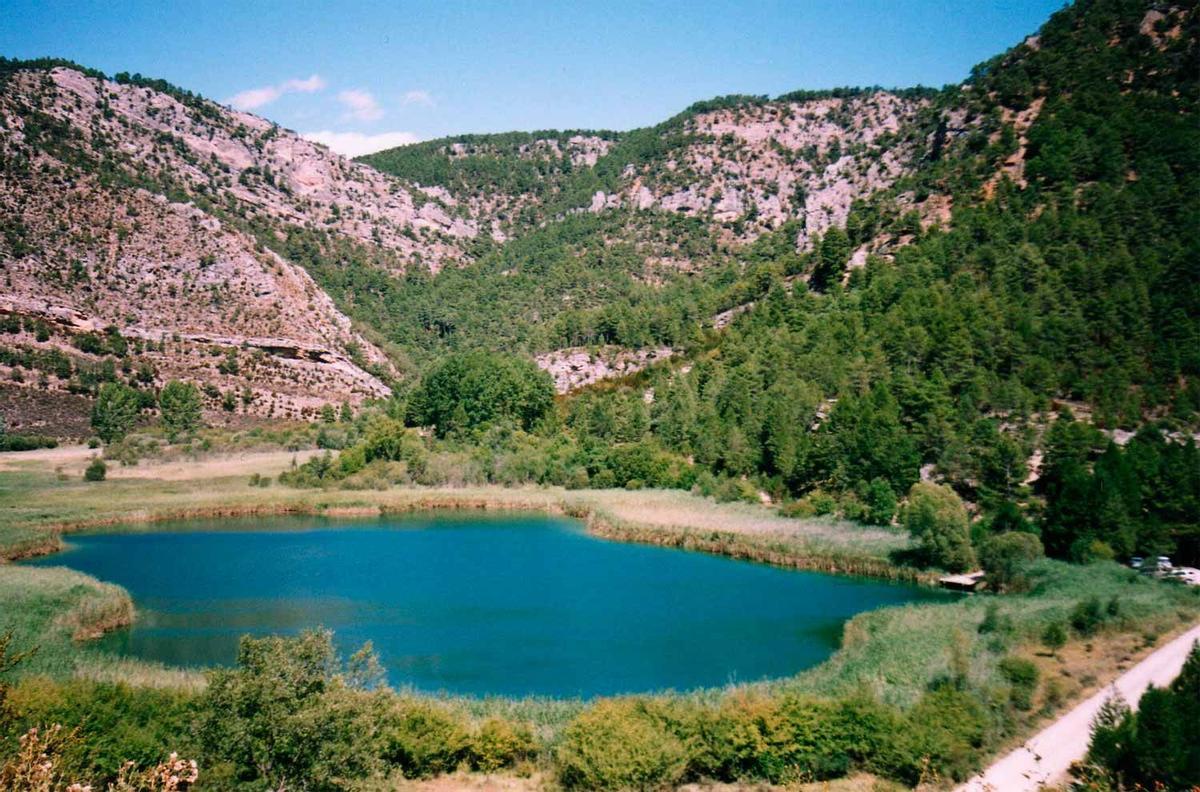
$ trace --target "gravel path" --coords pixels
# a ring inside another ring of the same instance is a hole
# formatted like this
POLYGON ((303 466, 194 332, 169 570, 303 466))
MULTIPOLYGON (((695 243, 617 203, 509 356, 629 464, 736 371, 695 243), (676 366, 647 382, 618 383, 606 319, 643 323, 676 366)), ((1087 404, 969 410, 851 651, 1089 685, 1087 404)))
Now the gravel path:
MULTIPOLYGON (((185 457, 167 458, 147 457, 134 466, 125 466, 110 460, 107 475, 110 480, 126 478, 172 480, 178 481, 222 476, 249 475, 256 473, 275 475, 289 468, 293 458, 299 465, 322 451, 307 449, 294 452, 275 450, 250 450, 207 454, 195 459, 185 457)), ((92 457, 100 454, 101 450, 94 450, 82 445, 71 445, 23 452, 0 452, 0 470, 59 470, 73 477, 80 476, 92 457)))
MULTIPOLYGON (((1045 784, 1062 782, 1071 763, 1082 758, 1086 754, 1092 720, 1102 704, 1111 694, 1111 687, 1102 690, 1074 708, 1020 747, 997 761, 981 775, 976 776, 958 788, 958 792, 1022 792, 1041 789, 1045 784)), ((1178 675, 1193 644, 1200 640, 1200 624, 1157 650, 1117 679, 1113 685, 1134 709, 1148 685, 1164 686, 1178 675)))

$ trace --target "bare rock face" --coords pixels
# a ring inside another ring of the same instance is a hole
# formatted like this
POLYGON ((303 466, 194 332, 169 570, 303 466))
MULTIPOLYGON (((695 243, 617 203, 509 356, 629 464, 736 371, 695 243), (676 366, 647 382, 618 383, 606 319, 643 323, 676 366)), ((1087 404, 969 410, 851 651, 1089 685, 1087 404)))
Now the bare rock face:
POLYGON ((258 117, 205 102, 188 106, 167 94, 144 87, 96 79, 67 68, 55 68, 46 73, 22 72, 15 76, 6 92, 12 98, 84 132, 83 144, 101 154, 114 142, 122 155, 151 174, 161 174, 218 200, 236 200, 246 210, 300 226, 313 225, 396 251, 402 260, 419 260, 437 269, 447 260, 458 260, 462 255, 454 240, 476 236, 475 224, 452 216, 432 198, 370 168, 347 160, 314 143, 258 117))
MULTIPOLYGON (((852 203, 891 189, 927 147, 918 119, 928 102, 883 91, 805 100, 750 103, 682 116, 658 128, 623 135, 571 133, 447 142, 436 154, 450 159, 481 158, 481 176, 451 187, 415 185, 342 157, 269 122, 166 87, 105 80, 68 67, 11 72, 0 85, 0 311, 22 322, 0 345, 19 345, 25 357, 58 349, 86 368, 103 362, 80 337, 113 333, 132 342, 137 357, 124 362, 150 386, 176 377, 204 384, 212 409, 229 409, 229 392, 239 391, 237 410, 268 415, 303 415, 335 401, 358 402, 388 393, 384 380, 395 373, 384 353, 362 336, 308 273, 367 266, 397 273, 415 267, 437 270, 470 264, 485 236, 498 243, 576 212, 605 215, 605 244, 633 244, 646 265, 636 277, 652 286, 673 273, 694 271, 787 224, 800 251, 833 226, 845 226, 852 203), (496 161, 511 166, 513 178, 489 182, 496 161), (681 240, 677 225, 703 229, 700 241, 681 240), (646 151, 638 148, 647 133, 662 136, 646 151), (365 265, 353 259, 366 250, 372 259, 365 265)), ((582 350, 562 350, 540 359, 563 391, 637 370, 670 350, 608 351, 596 360, 582 350)), ((917 210, 923 226, 949 223, 953 206, 941 195, 917 200, 909 193, 896 198, 917 210)), ((853 251, 852 269, 906 241, 882 237, 853 251)), ((24 378, 28 386, 82 391, 76 374, 24 378)), ((1023 144, 1003 175, 1020 181, 1023 167, 1023 144)), ((1036 107, 1010 120, 1022 134, 1038 113, 1036 107)), ((737 308, 713 319, 717 328, 736 317, 737 308)))
POLYGON ((493 238, 503 240, 520 231, 518 218, 539 217, 538 222, 551 222, 564 212, 655 211, 686 215, 707 222, 715 238, 729 248, 744 244, 793 220, 801 223, 796 245, 802 250, 831 226, 844 226, 852 203, 888 188, 911 169, 925 141, 912 134, 916 117, 929 101, 878 91, 848 97, 754 103, 699 113, 651 132, 662 137, 654 155, 616 154, 621 141, 652 133, 647 129, 612 139, 585 135, 539 139, 513 147, 501 138, 448 143, 430 154, 456 160, 476 157, 483 166, 511 157, 535 163, 550 176, 535 190, 506 191, 505 185, 486 186, 476 183, 438 190, 443 202, 467 207, 472 216, 490 218, 493 238), (608 163, 603 173, 621 172, 615 184, 588 191, 582 204, 571 190, 573 174, 619 155, 621 164, 608 163))
POLYGON ((910 167, 916 146, 899 135, 926 103, 881 92, 852 97, 747 105, 698 114, 687 122, 685 133, 691 140, 679 156, 667 164, 666 173, 644 167, 633 172, 629 187, 622 193, 624 201, 640 208, 655 207, 709 219, 728 243, 747 242, 794 219, 803 222, 797 245, 801 247, 833 225, 844 226, 852 202, 888 187, 910 167))
POLYGON ((595 351, 582 347, 575 347, 546 353, 536 358, 537 365, 551 374, 557 392, 563 394, 573 391, 602 380, 628 376, 644 369, 653 363, 670 358, 676 353, 669 346, 655 349, 628 350, 617 347, 605 347, 595 351))
POLYGON ((462 257, 457 242, 475 235, 474 225, 451 214, 441 203, 365 166, 352 163, 263 120, 199 100, 188 103, 149 88, 100 80, 70 69, 15 71, 0 90, 0 228, 0 314, 19 319, 0 335, 0 344, 27 357, 59 352, 74 362, 74 375, 68 368, 27 376, 4 365, 5 378, 53 391, 81 390, 80 379, 105 360, 80 339, 95 333, 123 338, 119 379, 137 370, 148 388, 176 378, 203 384, 210 409, 229 411, 232 392, 235 411, 284 417, 311 414, 325 404, 382 397, 389 391, 378 375, 395 374, 385 354, 361 336, 303 268, 275 253, 228 218, 264 218, 277 236, 311 229, 390 249, 397 262, 433 266, 462 257))

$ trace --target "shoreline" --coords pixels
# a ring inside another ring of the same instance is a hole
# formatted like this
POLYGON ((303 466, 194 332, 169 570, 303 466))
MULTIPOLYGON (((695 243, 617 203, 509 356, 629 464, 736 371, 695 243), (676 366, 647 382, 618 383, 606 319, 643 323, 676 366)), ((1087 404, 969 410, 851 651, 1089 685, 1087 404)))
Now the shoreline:
MULTIPOLYGON (((487 486, 482 494, 446 489, 395 488, 378 494, 395 498, 372 504, 335 504, 305 500, 288 503, 234 503, 222 506, 169 507, 152 510, 141 509, 97 518, 57 521, 27 527, 47 534, 40 540, 0 548, 0 564, 51 555, 62 550, 64 535, 123 525, 140 526, 183 520, 300 516, 335 518, 361 518, 456 510, 510 512, 527 511, 582 520, 589 535, 609 541, 665 547, 708 554, 787 569, 866 578, 925 586, 936 586, 937 573, 900 566, 882 558, 807 552, 789 546, 783 537, 765 534, 760 538, 729 530, 704 530, 689 526, 668 526, 640 523, 612 515, 588 498, 625 490, 579 490, 577 498, 549 488, 533 490, 539 497, 521 497, 532 490, 487 486)), ((301 498, 314 491, 288 489, 290 496, 301 498)), ((338 494, 356 491, 335 490, 338 494)))
MULTIPOLYGON (((173 501, 185 500, 187 493, 170 493, 166 503, 76 519, 12 522, 25 533, 41 535, 0 548, 0 567, 61 552, 72 534, 103 531, 134 532, 160 524, 191 520, 250 520, 256 517, 370 518, 456 511, 506 513, 524 512, 577 519, 587 534, 600 540, 677 549, 797 571, 865 578, 886 583, 926 587, 936 585, 936 576, 866 556, 840 557, 834 552, 818 553, 802 544, 789 546, 785 537, 763 529, 759 534, 738 533, 736 529, 706 530, 686 521, 705 512, 731 517, 767 514, 756 505, 719 504, 684 492, 653 490, 633 492, 622 490, 565 490, 493 487, 461 489, 400 487, 382 491, 308 490, 285 488, 232 492, 222 505, 169 505, 173 501), (670 505, 682 501, 691 512, 683 514, 683 525, 642 522, 619 513, 630 502, 662 506, 662 500, 670 505), (252 502, 255 496, 270 498, 265 502, 252 502)), ((120 587, 127 605, 98 615, 71 633, 72 642, 85 652, 88 644, 111 632, 133 626, 138 616, 131 597, 120 587)), ((229 479, 204 479, 204 484, 212 490, 238 489, 229 479)), ((825 527, 825 521, 810 522, 772 516, 780 525, 825 527)), ((785 681, 812 669, 804 668, 765 683, 785 681)), ((95 579, 101 588, 120 588, 108 581, 95 579)), ((841 641, 826 662, 843 649, 841 641)), ((711 693, 713 689, 705 688, 690 693, 711 693)), ((250 523, 234 531, 254 528, 250 523)))
MULTIPOLYGON (((604 540, 667 547, 791 569, 918 585, 936 582, 933 574, 894 566, 887 558, 909 541, 895 532, 822 518, 784 518, 757 504, 722 503, 674 490, 572 490, 528 487, 396 488, 385 490, 310 490, 251 487, 248 476, 225 475, 176 480, 157 478, 158 466, 148 465, 106 482, 91 485, 49 470, 0 473, 0 483, 11 484, 0 517, 0 586, 7 586, 7 604, 33 612, 21 618, 25 637, 50 641, 51 662, 31 671, 60 681, 71 678, 195 692, 204 687, 204 675, 172 666, 128 660, 92 647, 89 639, 126 626, 138 614, 122 605, 126 590, 63 567, 35 567, 5 563, 59 552, 70 534, 106 529, 131 532, 178 520, 305 516, 337 520, 452 511, 510 513, 520 511, 579 519, 588 535, 604 540), (54 573, 26 578, 26 571, 54 573)), ((1200 601, 1162 585, 1132 580, 1114 565, 1082 568, 1044 559, 1037 566, 1039 593, 999 597, 956 597, 952 601, 880 608, 856 614, 844 623, 838 645, 823 662, 773 679, 691 690, 636 694, 635 699, 680 701, 699 707, 716 706, 728 695, 840 697, 867 690, 880 702, 906 712, 920 700, 932 680, 949 673, 963 645, 972 665, 972 684, 984 691, 1005 684, 996 664, 1008 653, 1031 657, 1060 690, 1054 708, 1083 696, 1127 661, 1148 651, 1142 635, 1170 636, 1200 615, 1200 601), (1059 658, 1038 655, 1038 638, 1049 619, 1065 622, 1082 597, 1121 596, 1123 617, 1091 641, 1072 641, 1059 658), (994 602, 1009 625, 998 651, 977 628, 994 602)), ((556 735, 593 700, 454 696, 420 693, 476 722, 493 716, 537 723, 548 740, 556 735)), ((1034 713, 1018 716, 1017 733, 1029 734, 1043 718, 1034 713)), ((1008 741, 989 747, 989 756, 1008 741)))

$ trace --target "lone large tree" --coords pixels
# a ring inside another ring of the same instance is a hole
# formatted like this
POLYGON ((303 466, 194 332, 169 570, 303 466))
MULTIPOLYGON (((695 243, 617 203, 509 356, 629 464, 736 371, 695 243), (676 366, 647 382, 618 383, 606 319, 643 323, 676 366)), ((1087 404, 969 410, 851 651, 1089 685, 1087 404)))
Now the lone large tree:
POLYGON ((902 523, 917 542, 924 563, 954 572, 966 571, 974 562, 974 556, 969 537, 969 520, 965 506, 957 494, 948 487, 927 482, 918 482, 911 488, 902 516, 902 523))

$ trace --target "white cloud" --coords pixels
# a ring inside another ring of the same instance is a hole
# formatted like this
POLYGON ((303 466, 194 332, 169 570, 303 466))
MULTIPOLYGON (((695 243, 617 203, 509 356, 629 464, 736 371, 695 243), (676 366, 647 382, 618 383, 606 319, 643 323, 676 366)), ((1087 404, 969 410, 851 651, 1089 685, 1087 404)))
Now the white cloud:
POLYGON ((356 132, 338 132, 326 130, 302 133, 303 138, 323 144, 333 151, 347 157, 354 157, 394 147, 418 142, 420 138, 411 132, 399 131, 386 132, 375 134, 367 134, 356 132))
POLYGON ((403 97, 403 105, 415 104, 432 107, 435 103, 432 97, 428 91, 418 89, 414 89, 406 92, 403 97))
POLYGON ((383 116, 383 111, 374 97, 370 92, 360 89, 343 90, 338 95, 338 100, 347 108, 346 117, 361 121, 372 121, 377 120, 383 116))
POLYGON ((226 103, 236 109, 246 111, 253 110, 274 102, 283 95, 287 93, 313 93, 326 88, 326 81, 317 74, 313 74, 307 79, 290 79, 278 85, 260 87, 243 91, 230 98, 226 103))
POLYGON ((242 91, 229 99, 226 103, 239 110, 253 110, 277 100, 282 93, 278 89, 272 86, 242 91))
POLYGON ((327 84, 323 78, 316 74, 312 74, 309 78, 303 80, 297 79, 293 79, 286 81, 283 85, 285 92, 296 92, 311 93, 319 91, 325 88, 327 84))

